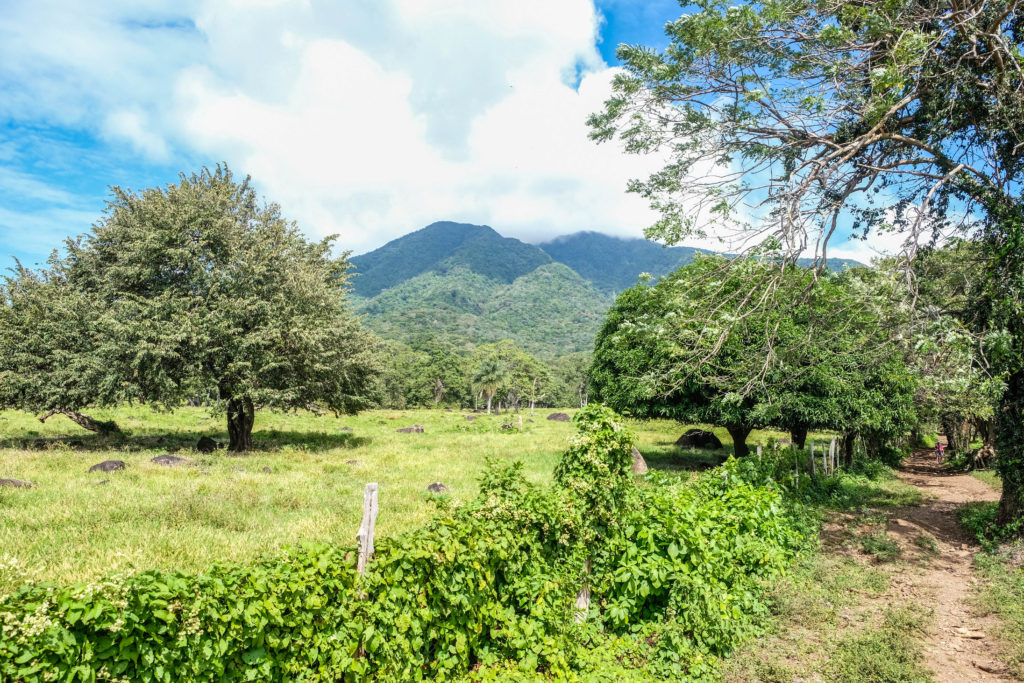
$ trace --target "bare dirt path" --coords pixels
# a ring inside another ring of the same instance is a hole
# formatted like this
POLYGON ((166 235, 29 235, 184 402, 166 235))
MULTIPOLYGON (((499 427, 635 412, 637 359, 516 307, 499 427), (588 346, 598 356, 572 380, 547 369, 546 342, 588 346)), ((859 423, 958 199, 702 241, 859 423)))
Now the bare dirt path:
POLYGON ((893 597, 913 597, 934 611, 934 624, 925 644, 925 663, 939 683, 975 681, 1013 681, 997 657, 997 649, 990 635, 995 622, 991 616, 978 614, 969 603, 979 581, 973 570, 973 555, 977 548, 961 528, 955 514, 956 507, 965 502, 998 500, 998 492, 970 475, 950 472, 937 463, 931 450, 919 450, 905 462, 899 473, 901 480, 920 489, 929 499, 923 505, 899 509, 889 520, 888 532, 900 539, 902 545, 907 545, 924 530, 935 538, 938 552, 924 565, 910 566, 893 576, 893 597))

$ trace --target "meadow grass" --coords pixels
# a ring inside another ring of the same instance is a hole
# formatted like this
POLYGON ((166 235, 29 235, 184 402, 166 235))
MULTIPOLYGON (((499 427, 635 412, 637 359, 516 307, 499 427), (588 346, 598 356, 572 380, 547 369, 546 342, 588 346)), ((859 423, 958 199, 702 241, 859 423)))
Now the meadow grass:
MULTIPOLYGON (((489 457, 501 463, 522 462, 528 480, 547 482, 574 428, 572 424, 545 420, 551 410, 523 413, 524 429, 501 430, 501 422, 517 422, 517 415, 478 415, 470 422, 463 411, 368 411, 357 416, 318 416, 306 413, 258 412, 254 436, 257 449, 243 455, 197 453, 193 448, 201 435, 227 440, 223 417, 199 407, 159 413, 146 407, 127 407, 90 413, 96 418, 116 420, 128 436, 103 440, 58 415, 41 424, 30 414, 11 411, 0 412, 0 476, 34 482, 32 489, 0 488, 0 592, 28 580, 85 581, 109 574, 155 568, 200 571, 217 561, 246 561, 304 541, 352 544, 361 516, 363 489, 367 481, 380 484, 380 510, 376 532, 380 539, 423 524, 436 508, 425 488, 432 482, 444 482, 454 503, 467 500, 477 494, 477 480, 489 457), (88 474, 89 466, 108 459, 124 460, 128 466, 124 472, 88 474), (166 452, 193 460, 189 466, 169 467, 152 464, 150 458, 166 452), (424 425, 425 433, 397 433, 396 429, 414 424, 424 425)), ((732 449, 726 431, 717 429, 726 451, 681 451, 673 443, 686 427, 670 421, 627 422, 651 468, 685 473, 719 464, 732 449)), ((763 431, 750 439, 757 444, 782 435, 763 431)))

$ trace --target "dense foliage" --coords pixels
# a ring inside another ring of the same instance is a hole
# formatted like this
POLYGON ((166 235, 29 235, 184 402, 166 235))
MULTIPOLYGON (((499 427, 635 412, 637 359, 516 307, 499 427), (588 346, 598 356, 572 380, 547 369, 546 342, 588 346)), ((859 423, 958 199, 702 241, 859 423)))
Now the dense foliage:
POLYGON ((349 312, 346 297, 349 266, 344 256, 332 256, 332 239, 309 243, 273 204, 262 205, 248 180, 236 181, 226 166, 179 178, 179 183, 138 192, 115 188, 105 216, 82 238, 66 242, 67 256, 51 258, 51 269, 36 275, 23 270, 7 281, 2 294, 3 351, 0 355, 0 404, 34 410, 141 402, 170 407, 197 400, 212 401, 226 411, 232 451, 249 448, 253 421, 258 407, 322 409, 349 413, 367 405, 368 389, 376 370, 372 339, 349 312), (71 369, 84 369, 80 383, 68 381, 65 369, 53 365, 66 355, 73 355, 71 369), (34 373, 23 375, 22 363, 34 373), (26 385, 38 381, 44 390, 26 385), (86 380, 92 389, 80 389, 86 380))
POLYGON ((599 335, 591 374, 598 398, 621 410, 640 417, 669 417, 685 422, 702 422, 725 426, 733 437, 737 456, 746 455, 745 439, 752 429, 770 425, 790 431, 801 448, 809 428, 845 431, 850 446, 858 434, 877 446, 908 431, 914 425, 914 378, 872 311, 856 293, 857 274, 821 275, 815 287, 812 271, 792 267, 781 281, 772 283, 767 276, 774 266, 754 258, 728 265, 723 257, 703 256, 653 285, 640 285, 621 294, 599 335), (758 300, 759 307, 745 308, 750 300, 758 300))
POLYGON ((558 486, 541 487, 527 483, 516 466, 489 469, 478 497, 463 507, 442 510, 419 531, 380 541, 366 577, 358 577, 350 551, 341 548, 307 547, 255 565, 223 565, 198 577, 155 571, 85 586, 31 585, 0 599, 0 677, 23 681, 128 679, 143 681, 424 679, 452 677, 477 665, 511 663, 525 670, 556 674, 586 667, 585 647, 604 632, 662 634, 649 642, 657 657, 648 670, 671 679, 700 678, 751 629, 763 608, 759 582, 784 570, 801 540, 778 486, 768 487, 753 461, 743 466, 734 462, 690 485, 663 478, 637 488, 628 470, 630 439, 607 409, 591 405, 576 418, 581 430, 559 464, 558 486), (592 586, 593 600, 585 620, 578 623, 574 601, 585 580, 592 586))

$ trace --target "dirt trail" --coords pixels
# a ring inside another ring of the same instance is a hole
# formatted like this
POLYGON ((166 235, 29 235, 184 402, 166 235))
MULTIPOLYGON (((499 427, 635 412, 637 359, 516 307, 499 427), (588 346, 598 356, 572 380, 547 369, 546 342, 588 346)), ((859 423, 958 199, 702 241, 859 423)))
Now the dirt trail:
POLYGON ((934 610, 934 628, 928 635, 925 647, 925 662, 939 683, 974 681, 1013 681, 1000 661, 990 633, 995 622, 991 616, 978 616, 969 603, 978 582, 972 567, 975 545, 961 528, 955 515, 956 508, 964 502, 998 500, 999 494, 988 485, 966 474, 949 472, 937 464, 931 451, 920 450, 907 460, 899 473, 900 479, 918 488, 928 497, 928 501, 920 506, 900 509, 890 519, 888 531, 907 545, 924 530, 936 538, 938 553, 923 566, 910 566, 893 576, 893 598, 912 597, 934 610))

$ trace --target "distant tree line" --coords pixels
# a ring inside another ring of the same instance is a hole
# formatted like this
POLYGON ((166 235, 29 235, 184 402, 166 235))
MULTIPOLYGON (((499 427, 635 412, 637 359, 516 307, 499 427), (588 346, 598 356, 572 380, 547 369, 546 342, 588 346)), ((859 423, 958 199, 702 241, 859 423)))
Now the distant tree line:
POLYGON ((588 402, 590 353, 577 352, 553 359, 542 359, 528 353, 509 340, 489 344, 458 346, 443 340, 424 336, 413 340, 408 344, 391 340, 381 342, 380 347, 384 370, 379 381, 377 396, 381 407, 396 409, 437 407, 452 407, 484 410, 488 412, 509 410, 517 412, 541 406, 554 407, 581 407, 588 402))

